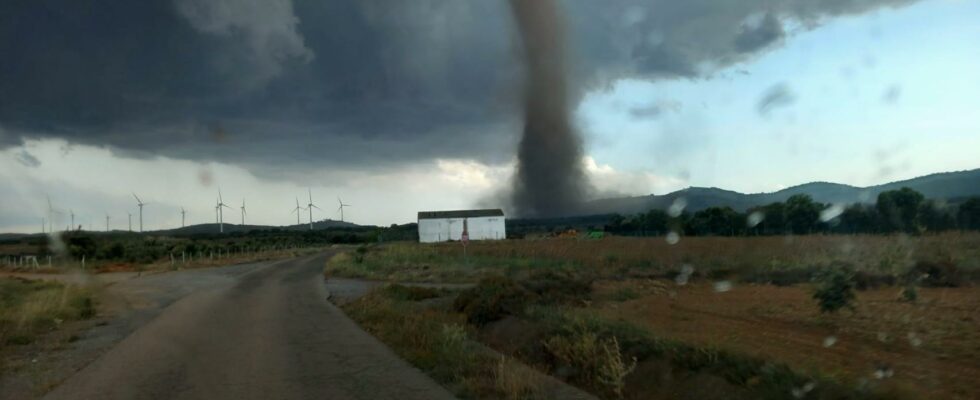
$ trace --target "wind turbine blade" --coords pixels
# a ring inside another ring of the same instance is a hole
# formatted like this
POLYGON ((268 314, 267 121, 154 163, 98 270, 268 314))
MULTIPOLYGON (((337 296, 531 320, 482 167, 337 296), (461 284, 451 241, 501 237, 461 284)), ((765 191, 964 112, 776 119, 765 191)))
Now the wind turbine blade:
POLYGON ((317 209, 322 211, 322 209, 315 205, 313 205, 311 204, 310 206, 317 209))
POLYGON ((309 200, 310 203, 312 203, 312 197, 311 188, 308 188, 309 200))
POLYGON ((138 203, 142 204, 143 203, 141 199, 134 193, 133 194, 134 198, 138 201, 138 203))

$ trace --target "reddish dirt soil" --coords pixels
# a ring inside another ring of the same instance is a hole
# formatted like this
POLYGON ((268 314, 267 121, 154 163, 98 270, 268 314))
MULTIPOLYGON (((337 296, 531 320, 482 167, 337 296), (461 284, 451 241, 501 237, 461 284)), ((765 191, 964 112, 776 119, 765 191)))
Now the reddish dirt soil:
POLYGON ((613 298, 614 293, 626 287, 641 297, 623 302, 608 300, 595 305, 605 315, 630 321, 647 327, 657 335, 699 345, 716 347, 785 363, 803 372, 816 372, 858 385, 867 385, 887 392, 905 393, 912 398, 974 399, 980 397, 980 288, 919 288, 919 300, 914 304, 898 301, 900 289, 892 287, 858 292, 854 311, 843 310, 835 315, 821 314, 811 296, 812 290, 809 286, 778 287, 767 285, 733 285, 729 291, 718 292, 713 283, 697 283, 680 286, 672 282, 644 280, 596 283, 597 298, 613 298))

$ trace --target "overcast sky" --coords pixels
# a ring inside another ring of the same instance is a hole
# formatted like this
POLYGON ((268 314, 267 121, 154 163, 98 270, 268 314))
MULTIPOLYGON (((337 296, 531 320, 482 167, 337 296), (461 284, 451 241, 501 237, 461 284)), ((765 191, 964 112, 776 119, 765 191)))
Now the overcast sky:
MULTIPOLYGON (((48 196, 59 213, 55 224, 66 226, 68 209, 85 228, 104 229, 106 213, 113 229, 126 229, 127 212, 136 212, 133 191, 146 201, 145 223, 148 230, 180 226, 180 206, 188 210, 188 223, 212 222, 219 186, 226 203, 238 208, 245 199, 248 223, 280 225, 297 222, 290 210, 312 190, 316 219, 337 218, 337 196, 352 205, 344 215, 355 223, 382 224, 413 222, 417 211, 492 206, 509 184, 521 122, 519 41, 506 1, 258 0, 153 0, 105 4, 62 0, 0 2, 0 231, 39 232, 48 196)), ((690 186, 714 186, 746 192, 769 191, 817 180, 864 186, 937 172, 979 168, 980 122, 975 110, 980 101, 980 3, 972 1, 839 0, 756 1, 672 0, 602 2, 573 0, 560 2, 566 21, 575 126, 584 138, 586 170, 598 196, 660 194, 690 186)), ((240 222, 239 212, 226 211, 226 221, 240 222)))

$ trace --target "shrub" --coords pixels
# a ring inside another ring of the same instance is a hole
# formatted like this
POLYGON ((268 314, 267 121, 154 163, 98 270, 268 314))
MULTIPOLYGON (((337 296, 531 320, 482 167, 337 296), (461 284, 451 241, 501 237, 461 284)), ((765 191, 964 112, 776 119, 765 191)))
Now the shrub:
POLYGON ((443 295, 444 291, 436 288, 413 286, 408 286, 397 284, 391 284, 386 286, 382 289, 385 295, 392 299, 407 301, 419 301, 439 297, 443 295))
POLYGON ((828 312, 833 313, 844 307, 853 308, 852 303, 855 297, 854 290, 854 274, 852 270, 845 266, 837 266, 828 269, 819 274, 817 278, 818 286, 812 297, 818 302, 821 312, 828 312))
POLYGON ((640 297, 640 296, 636 291, 631 288, 625 287, 627 288, 621 288, 617 290, 612 294, 612 298, 614 301, 623 302, 636 299, 640 297))
POLYGON ((907 275, 907 279, 912 282, 920 282, 923 286, 932 287, 958 287, 963 285, 964 281, 959 269, 954 263, 947 261, 934 262, 924 261, 918 261, 912 268, 907 275))
POLYGON ((633 371, 636 365, 636 359, 624 360, 616 337, 606 338, 600 338, 594 333, 586 331, 579 331, 573 336, 554 336, 545 341, 544 345, 548 352, 563 364, 574 372, 571 378, 610 394, 618 398, 622 396, 626 376, 633 371))
POLYGON ((591 280, 585 279, 568 274, 549 270, 532 274, 520 283, 523 287, 536 295, 535 302, 539 304, 549 305, 568 304, 580 305, 591 298, 591 280))
POLYGON ((918 299, 918 295, 917 290, 915 285, 910 283, 902 290, 901 295, 901 300, 908 302, 914 302, 918 299))
POLYGON ((501 277, 490 277, 482 280, 474 287, 461 292, 454 301, 454 309, 466 315, 468 322, 480 326, 500 319, 508 315, 519 315, 527 305, 532 303, 532 298, 536 295, 509 278, 501 277))
POLYGON ((855 288, 860 291, 877 288, 883 286, 890 286, 896 284, 896 277, 890 274, 875 274, 864 271, 857 271, 854 275, 855 288))
POLYGON ((355 248, 353 259, 356 264, 360 264, 364 262, 365 257, 368 251, 368 247, 362 245, 355 248))

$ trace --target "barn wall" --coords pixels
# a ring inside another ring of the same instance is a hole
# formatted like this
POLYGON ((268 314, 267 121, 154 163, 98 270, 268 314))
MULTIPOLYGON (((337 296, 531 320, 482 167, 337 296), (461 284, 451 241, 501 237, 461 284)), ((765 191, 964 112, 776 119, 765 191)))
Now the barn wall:
MULTIPOLYGON (((418 221, 419 237, 420 242, 425 243, 441 242, 450 240, 457 241, 461 238, 463 227, 463 218, 448 218, 444 219, 423 219, 418 221)), ((489 240, 506 238, 505 219, 501 216, 483 217, 466 218, 469 232, 470 240, 489 240)))

